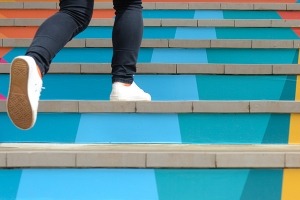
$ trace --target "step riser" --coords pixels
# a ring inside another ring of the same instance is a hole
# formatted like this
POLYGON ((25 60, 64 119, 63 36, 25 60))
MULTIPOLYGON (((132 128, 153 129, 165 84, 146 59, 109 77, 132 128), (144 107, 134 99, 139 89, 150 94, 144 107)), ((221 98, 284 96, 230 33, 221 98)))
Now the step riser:
POLYGON ((13 142, 27 142, 72 143, 76 143, 80 144, 85 143, 161 143, 188 144, 287 144, 295 144, 300 142, 297 132, 299 114, 235 114, 195 114, 151 114, 141 113, 137 114, 115 113, 74 114, 54 113, 39 113, 37 123, 35 127, 25 133, 13 126, 5 113, 0 113, 1 124, 5 124, 1 129, 2 134, 0 138, 0 143, 13 142), (137 126, 136 122, 139 122, 137 126))
MULTIPOLYGON (((255 76, 237 75, 176 75, 136 75, 135 80, 143 89, 151 94, 154 101, 176 101, 221 100, 279 100, 283 100, 294 101, 297 89, 297 76, 285 76, 259 75, 255 76), (157 84, 152 84, 154 78, 157 84), (185 85, 189 86, 187 89, 185 85)), ((111 90, 111 75, 62 75, 48 74, 44 79, 44 86, 46 89, 42 91, 41 100, 54 100, 58 99, 71 100, 108 100, 111 90)), ((0 75, 0 94, 6 98, 8 90, 9 75, 0 75)))
MULTIPOLYGON (((290 180, 289 171, 278 169, 262 169, 258 170, 254 169, 232 170, 191 170, 187 169, 181 170, 177 170, 127 169, 88 169, 68 170, 64 169, 48 170, 23 169, 25 170, 4 170, 0 171, 1 176, 0 191, 4 198, 15 199, 39 199, 43 198, 54 199, 99 199, 117 199, 130 200, 149 199, 153 200, 164 199, 180 200, 183 199, 203 199, 207 200, 224 199, 238 200, 243 199, 276 199, 297 197, 298 192, 294 190, 289 191, 285 186, 293 186, 288 181, 290 180)), ((295 177, 299 177, 299 170, 291 171, 291 175, 295 177)))
MULTIPOLYGON (((246 20, 215 20, 182 20, 160 19, 144 19, 144 26, 151 26, 174 27, 180 26, 187 27, 243 27, 296 27, 300 27, 300 21, 298 20, 250 20, 252 21, 246 20)), ((19 27, 24 26, 40 26, 46 19, 0 19, 0 26, 15 26, 19 27)), ((114 20, 102 19, 92 19, 89 26, 113 26, 114 20)))
MULTIPOLYGON (((290 42, 299 39, 299 28, 242 28, 210 27, 164 27, 145 27, 143 36, 145 41, 150 39, 165 40, 217 40, 228 40, 234 44, 233 38, 235 40, 280 40, 290 40, 290 42)), ((34 35, 38 27, 0 27, 0 33, 3 35, 4 41, 11 41, 6 38, 16 39, 20 40, 21 39, 28 42, 34 35)), ((89 27, 83 32, 74 38, 77 40, 79 39, 83 40, 85 39, 89 40, 98 38, 98 40, 102 39, 106 39, 105 44, 106 46, 110 40, 111 44, 112 27, 89 27)), ((73 39, 70 43, 77 43, 73 39)), ((18 45, 24 45, 23 43, 18 45)))
MULTIPOLYGON (((139 63, 151 63, 174 64, 298 64, 299 49, 256 49, 234 48, 141 48, 138 60, 139 63)), ((111 62, 112 54, 112 48, 63 48, 52 61, 55 63, 107 63, 111 62)), ((15 57, 19 55, 24 55, 26 52, 26 48, 0 48, 2 55, 1 63, 10 63, 13 59, 15 57)))

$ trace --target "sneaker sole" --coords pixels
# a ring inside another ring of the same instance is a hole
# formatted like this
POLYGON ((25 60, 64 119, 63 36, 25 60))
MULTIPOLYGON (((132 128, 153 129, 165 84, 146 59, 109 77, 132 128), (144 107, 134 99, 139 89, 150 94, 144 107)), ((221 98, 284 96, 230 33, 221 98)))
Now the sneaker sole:
POLYGON ((32 127, 33 121, 33 113, 31 105, 29 100, 28 93, 28 87, 29 67, 27 62, 22 59, 15 59, 12 64, 11 67, 9 95, 8 94, 7 107, 8 115, 15 125, 21 129, 28 129, 32 127))

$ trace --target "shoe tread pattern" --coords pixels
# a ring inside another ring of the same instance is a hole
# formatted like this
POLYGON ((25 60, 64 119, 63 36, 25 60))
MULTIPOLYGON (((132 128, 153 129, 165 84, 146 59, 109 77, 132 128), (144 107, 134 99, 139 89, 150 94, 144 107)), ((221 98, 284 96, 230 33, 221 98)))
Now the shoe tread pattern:
POLYGON ((13 122, 16 126, 22 129, 27 129, 31 127, 33 122, 33 115, 31 106, 28 95, 28 85, 29 67, 27 63, 21 59, 16 59, 12 64, 11 72, 11 76, 10 91, 8 97, 7 107, 9 116, 13 122))

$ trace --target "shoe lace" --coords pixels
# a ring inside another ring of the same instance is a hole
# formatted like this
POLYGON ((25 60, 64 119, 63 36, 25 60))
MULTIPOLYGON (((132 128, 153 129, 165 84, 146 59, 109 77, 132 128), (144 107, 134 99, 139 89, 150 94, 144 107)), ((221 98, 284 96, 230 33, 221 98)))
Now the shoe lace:
POLYGON ((41 94, 42 89, 45 89, 45 87, 42 87, 42 82, 37 82, 39 83, 35 83, 34 86, 34 91, 36 95, 36 98, 39 99, 41 94))

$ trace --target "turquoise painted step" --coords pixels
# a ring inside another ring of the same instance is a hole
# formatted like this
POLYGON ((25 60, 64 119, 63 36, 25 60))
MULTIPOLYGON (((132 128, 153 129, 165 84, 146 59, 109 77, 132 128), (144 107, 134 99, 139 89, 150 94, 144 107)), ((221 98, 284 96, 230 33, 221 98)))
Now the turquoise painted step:
POLYGON ((36 125, 30 130, 25 132, 18 129, 12 125, 6 113, 0 113, 0 120, 3 125, 0 130, 0 143, 30 142, 63 143, 155 143, 198 144, 287 144, 289 134, 290 114, 198 114, 154 114, 102 113, 89 114, 71 113, 39 113, 36 125))
MULTIPOLYGON (((145 27, 143 37, 145 39, 297 39, 299 38, 295 32, 290 28, 244 28, 222 27, 165 27, 145 27)), ((112 27, 88 27, 86 30, 77 36, 76 35, 76 39, 95 38, 111 38, 112 32, 112 27)))
MULTIPOLYGON (((245 64, 298 64, 298 57, 299 49, 243 49, 221 48, 211 48, 207 49, 203 48, 141 48, 138 60, 138 62, 145 63, 200 63, 245 64)), ((107 63, 111 62, 112 52, 112 48, 63 48, 57 55, 52 62, 67 63, 107 63)), ((25 54, 27 48, 14 48, 6 54, 3 58, 6 62, 11 62, 14 57, 25 54)))
POLYGON ((16 200, 27 199, 72 199, 81 200, 91 199, 154 200, 226 200, 238 200, 259 199, 277 200, 281 199, 283 169, 183 169, 179 170, 165 169, 26 169, 20 170, 16 169, 14 170, 0 170, 0 199, 12 199, 16 200))
POLYGON ((147 19, 149 18, 153 18, 176 19, 180 18, 181 19, 281 19, 281 18, 277 11, 255 10, 240 10, 242 11, 236 10, 183 10, 144 10, 143 13, 143 17, 147 19))
MULTIPOLYGON (((179 100, 294 100, 296 88, 296 76, 249 76, 227 75, 136 75, 135 80, 140 87, 151 94, 154 101, 179 100)), ((41 100, 47 100, 108 100, 111 90, 111 75, 61 75, 49 74, 44 77, 44 84, 45 90, 42 91, 41 100)), ((8 92, 9 75, 3 73, 0 77, 0 94, 6 96, 8 92)))

